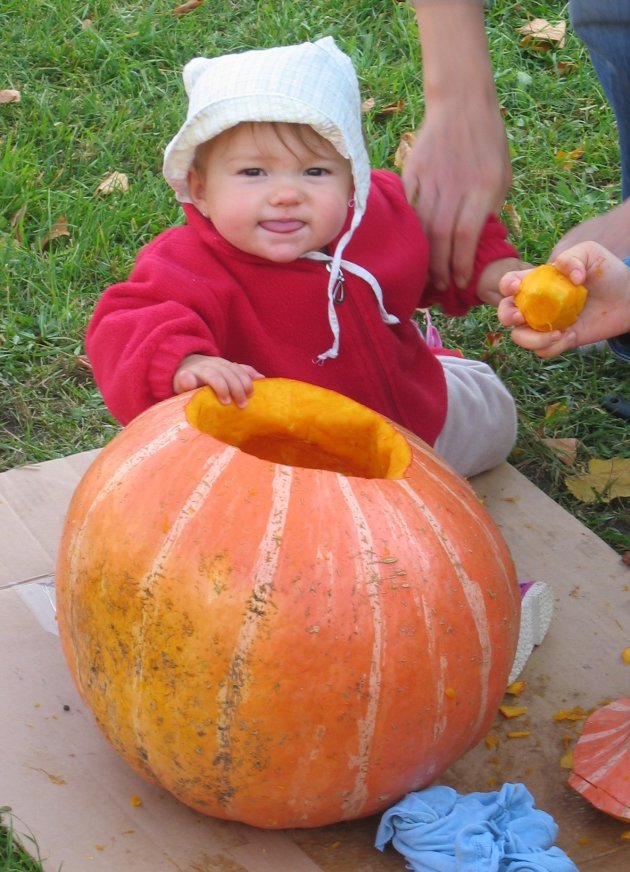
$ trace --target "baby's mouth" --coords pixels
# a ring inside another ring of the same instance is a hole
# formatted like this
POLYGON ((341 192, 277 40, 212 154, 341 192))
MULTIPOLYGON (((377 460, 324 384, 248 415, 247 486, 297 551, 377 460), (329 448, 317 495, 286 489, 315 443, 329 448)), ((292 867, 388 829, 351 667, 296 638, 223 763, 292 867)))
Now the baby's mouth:
POLYGON ((293 219, 279 220, 273 220, 261 221, 260 225, 264 230, 275 233, 286 234, 295 232, 301 229, 305 226, 305 222, 293 219))

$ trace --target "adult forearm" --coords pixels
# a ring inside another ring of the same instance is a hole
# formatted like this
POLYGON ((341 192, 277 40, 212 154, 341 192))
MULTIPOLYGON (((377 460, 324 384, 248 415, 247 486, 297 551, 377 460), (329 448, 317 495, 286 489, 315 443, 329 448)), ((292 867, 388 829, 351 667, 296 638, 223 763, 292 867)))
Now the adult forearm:
POLYGON ((423 62, 423 75, 425 96, 428 105, 433 100, 460 98, 463 102, 472 94, 490 101, 497 101, 484 22, 484 5, 482 0, 415 0, 414 5, 418 23, 423 62))

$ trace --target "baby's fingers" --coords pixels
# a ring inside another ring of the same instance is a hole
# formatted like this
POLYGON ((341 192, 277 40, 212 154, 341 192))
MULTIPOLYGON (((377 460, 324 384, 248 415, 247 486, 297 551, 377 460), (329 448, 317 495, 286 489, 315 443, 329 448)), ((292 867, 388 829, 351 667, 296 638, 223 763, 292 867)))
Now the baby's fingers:
POLYGON ((188 369, 183 369, 177 372, 173 380, 173 387, 175 394, 179 394, 193 390, 203 384, 203 382, 199 380, 195 373, 188 369))
POLYGON ((498 319, 503 326, 510 327, 516 327, 524 324, 525 320, 521 312, 514 302, 514 298, 510 296, 505 298, 500 301, 497 307, 497 315, 498 319))
POLYGON ((244 408, 247 404, 248 398, 253 394, 253 381, 265 377, 254 368, 248 365, 234 364, 225 368, 221 373, 222 378, 217 380, 217 384, 211 384, 221 402, 227 404, 232 401, 240 408, 244 408))

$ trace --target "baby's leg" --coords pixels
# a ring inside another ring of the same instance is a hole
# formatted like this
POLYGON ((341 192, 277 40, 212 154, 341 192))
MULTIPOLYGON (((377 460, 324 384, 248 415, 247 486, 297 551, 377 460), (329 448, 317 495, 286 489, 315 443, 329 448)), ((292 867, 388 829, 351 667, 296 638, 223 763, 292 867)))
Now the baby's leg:
POLYGON ((443 367, 448 390, 448 408, 445 424, 435 444, 435 449, 455 470, 468 477, 492 468, 506 459, 516 440, 517 421, 515 402, 511 395, 491 368, 485 363, 462 358, 437 355, 443 367))

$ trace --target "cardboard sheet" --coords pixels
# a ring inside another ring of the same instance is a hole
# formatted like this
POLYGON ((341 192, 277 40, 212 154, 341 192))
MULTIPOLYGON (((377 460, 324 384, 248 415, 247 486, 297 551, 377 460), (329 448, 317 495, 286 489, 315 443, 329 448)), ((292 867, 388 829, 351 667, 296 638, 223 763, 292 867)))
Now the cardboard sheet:
MULTIPOLYGON (((53 590, 45 578, 52 575, 59 534, 70 495, 95 454, 89 452, 0 474, 0 661, 2 665, 2 692, 0 696, 0 805, 12 806, 16 829, 35 838, 46 870, 128 872, 317 872, 376 872, 405 869, 404 858, 390 847, 383 855, 372 846, 379 817, 312 830, 271 832, 202 817, 138 778, 106 743, 71 683, 51 619, 53 590), (39 582, 16 584, 34 576, 42 576, 39 582)), ((617 554, 507 464, 474 480, 473 485, 500 527, 512 551, 520 577, 544 580, 554 587, 556 607, 554 621, 545 641, 533 654, 522 676, 528 683, 517 703, 528 706, 528 714, 514 722, 498 715, 491 733, 497 745, 480 744, 452 767, 441 780, 462 792, 496 789, 504 782, 523 782, 560 827, 557 844, 568 852, 582 872, 626 872, 630 867, 630 841, 622 838, 630 826, 599 813, 566 785, 567 772, 559 761, 576 740, 583 721, 554 720, 554 713, 580 706, 585 711, 630 692, 630 667, 623 665, 619 653, 630 644, 630 573, 617 554), (513 730, 529 734, 509 739, 513 730)))

